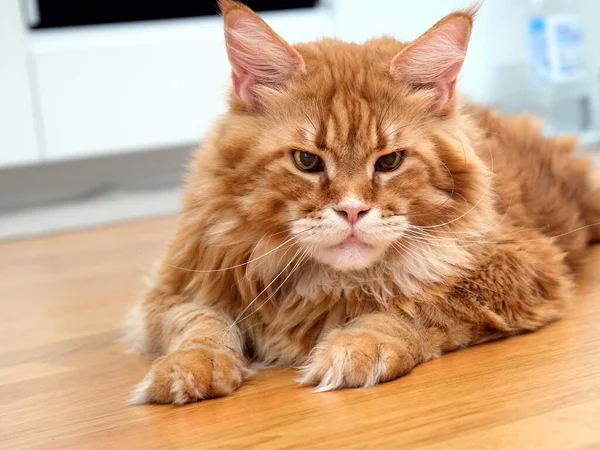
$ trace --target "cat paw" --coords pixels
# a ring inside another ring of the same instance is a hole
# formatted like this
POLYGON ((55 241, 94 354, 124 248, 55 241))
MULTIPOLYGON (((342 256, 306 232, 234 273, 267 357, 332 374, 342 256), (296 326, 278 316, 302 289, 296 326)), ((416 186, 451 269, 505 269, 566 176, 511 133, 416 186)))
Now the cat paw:
POLYGON ((229 395, 239 387, 243 381, 250 373, 245 364, 238 355, 226 350, 222 351, 207 347, 200 347, 191 349, 177 351, 158 358, 154 362, 146 377, 135 387, 130 400, 131 404, 154 403, 166 403, 183 404, 199 401, 204 399, 229 395))
POLYGON ((302 368, 300 383, 316 385, 316 391, 327 391, 344 388, 366 388, 382 382, 389 381, 407 373, 416 365, 415 359, 411 356, 406 344, 400 339, 370 331, 342 329, 334 331, 315 347, 307 365, 302 368))

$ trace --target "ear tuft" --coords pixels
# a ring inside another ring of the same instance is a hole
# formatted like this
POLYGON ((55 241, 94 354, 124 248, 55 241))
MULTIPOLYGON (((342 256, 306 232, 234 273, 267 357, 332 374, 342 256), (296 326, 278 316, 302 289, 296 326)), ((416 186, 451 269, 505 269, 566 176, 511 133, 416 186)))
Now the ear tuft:
POLYGON ((482 2, 477 2, 468 9, 450 14, 438 22, 428 31, 406 47, 394 57, 391 64, 390 71, 393 76, 418 88, 435 89, 437 96, 436 108, 442 108, 450 103, 454 95, 456 80, 464 62, 472 29, 473 20, 482 2))
POLYGON ((233 0, 218 0, 218 5, 221 12, 223 16, 224 16, 233 9, 243 9, 246 7, 245 6, 233 0))
POLYGON ((231 0, 220 0, 219 4, 224 16, 226 46, 229 59, 232 69, 232 80, 236 96, 251 108, 258 107, 257 87, 276 88, 286 87, 298 71, 303 71, 304 65, 301 55, 279 36, 257 15, 245 6, 231 0))

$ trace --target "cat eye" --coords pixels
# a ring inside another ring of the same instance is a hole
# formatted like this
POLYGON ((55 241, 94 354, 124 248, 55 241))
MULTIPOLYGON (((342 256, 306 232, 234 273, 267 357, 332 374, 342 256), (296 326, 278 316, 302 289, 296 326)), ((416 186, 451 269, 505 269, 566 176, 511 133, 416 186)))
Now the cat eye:
POLYGON ((321 172, 324 170, 323 165, 321 159, 318 155, 311 153, 303 151, 295 151, 293 154, 294 161, 298 168, 306 172, 321 172))
POLYGON ((404 153, 403 151, 399 151, 391 153, 382 156, 376 161, 375 170, 378 171, 387 172, 392 171, 398 168, 403 161, 404 153))

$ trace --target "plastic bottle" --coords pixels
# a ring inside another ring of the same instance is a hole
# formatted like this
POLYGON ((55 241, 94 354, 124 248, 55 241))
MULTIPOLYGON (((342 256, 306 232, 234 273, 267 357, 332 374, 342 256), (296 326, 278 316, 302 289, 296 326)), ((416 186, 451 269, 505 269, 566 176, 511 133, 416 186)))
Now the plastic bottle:
POLYGON ((532 107, 535 113, 542 115, 547 120, 546 131, 552 134, 561 134, 582 133, 588 130, 591 124, 590 86, 585 64, 584 43, 584 35, 580 20, 573 10, 573 4, 563 0, 530 0, 530 12, 527 25, 529 44, 529 55, 528 68, 532 107))

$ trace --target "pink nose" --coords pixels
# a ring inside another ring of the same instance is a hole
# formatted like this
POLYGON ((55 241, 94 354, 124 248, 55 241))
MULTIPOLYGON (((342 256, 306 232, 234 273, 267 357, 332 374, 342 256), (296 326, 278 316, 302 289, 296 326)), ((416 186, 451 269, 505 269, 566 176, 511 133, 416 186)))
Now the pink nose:
POLYGON ((337 213, 348 221, 353 226, 360 218, 364 216, 370 211, 370 207, 361 203, 353 202, 350 204, 343 204, 337 205, 334 209, 337 213))

